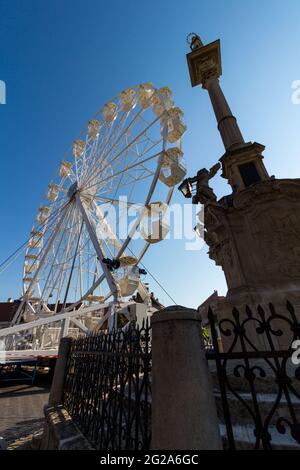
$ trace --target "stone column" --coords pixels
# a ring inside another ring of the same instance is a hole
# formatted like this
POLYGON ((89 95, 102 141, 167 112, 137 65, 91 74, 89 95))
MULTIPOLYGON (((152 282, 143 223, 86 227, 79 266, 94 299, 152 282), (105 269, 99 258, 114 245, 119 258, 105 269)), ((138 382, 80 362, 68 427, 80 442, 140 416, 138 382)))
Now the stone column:
POLYGON ((222 449, 215 403, 210 375, 205 355, 204 344, 200 328, 201 324, 200 317, 197 311, 178 306, 174 306, 165 309, 153 315, 151 320, 152 330, 152 450, 191 450, 222 449))
POLYGON ((50 392, 49 401, 49 405, 58 405, 62 403, 65 378, 66 367, 69 354, 70 347, 72 339, 69 337, 63 337, 60 341, 58 353, 58 357, 56 363, 53 379, 50 392))
POLYGON ((225 149, 228 150, 235 146, 245 144, 244 139, 240 130, 238 126, 236 118, 233 115, 225 97, 219 83, 219 79, 217 77, 213 77, 205 80, 205 87, 209 94, 212 105, 214 110, 218 125, 218 127, 225 149))

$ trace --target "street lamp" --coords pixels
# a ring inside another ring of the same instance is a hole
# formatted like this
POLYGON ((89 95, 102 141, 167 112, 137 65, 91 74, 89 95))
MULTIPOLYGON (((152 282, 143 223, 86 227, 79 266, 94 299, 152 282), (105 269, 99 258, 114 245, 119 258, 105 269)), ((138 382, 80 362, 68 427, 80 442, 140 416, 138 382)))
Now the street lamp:
POLYGON ((185 198, 191 198, 192 196, 192 187, 191 178, 187 178, 183 180, 183 182, 179 185, 178 190, 182 193, 185 198))

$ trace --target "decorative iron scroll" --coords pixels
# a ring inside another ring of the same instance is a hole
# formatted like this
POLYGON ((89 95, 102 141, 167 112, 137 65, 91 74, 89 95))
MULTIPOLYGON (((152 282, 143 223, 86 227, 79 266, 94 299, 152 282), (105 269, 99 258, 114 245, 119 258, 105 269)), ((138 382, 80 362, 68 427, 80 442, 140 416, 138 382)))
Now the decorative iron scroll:
POLYGON ((141 328, 133 324, 126 330, 108 332, 73 340, 67 366, 67 371, 64 392, 64 405, 80 429, 95 449, 102 450, 142 450, 149 449, 151 437, 151 336, 151 329, 147 321, 141 328))
POLYGON ((223 431, 224 444, 226 448, 233 449, 245 448, 262 449, 293 448, 300 450, 300 365, 292 362, 293 348, 293 342, 300 339, 300 323, 291 304, 287 301, 287 308, 285 314, 277 313, 273 305, 269 304, 268 311, 259 306, 255 312, 248 307, 242 312, 234 309, 230 318, 218 320, 210 308, 208 314, 213 346, 213 351, 207 351, 207 357, 212 367, 216 366, 216 374, 219 397, 216 401, 223 431), (223 344, 224 352, 220 352, 219 343, 223 344))

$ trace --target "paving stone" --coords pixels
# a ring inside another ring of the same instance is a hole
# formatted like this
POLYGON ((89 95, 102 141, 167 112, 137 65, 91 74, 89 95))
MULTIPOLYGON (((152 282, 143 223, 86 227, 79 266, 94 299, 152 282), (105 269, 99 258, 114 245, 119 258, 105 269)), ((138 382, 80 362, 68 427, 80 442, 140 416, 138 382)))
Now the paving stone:
POLYGON ((0 407, 1 411, 0 422, 0 437, 4 438, 9 449, 24 449, 29 448, 29 444, 34 433, 40 432, 43 427, 44 419, 44 415, 43 411, 44 405, 48 403, 49 389, 49 384, 43 384, 31 385, 18 383, 16 384, 2 386, 0 389, 0 407))

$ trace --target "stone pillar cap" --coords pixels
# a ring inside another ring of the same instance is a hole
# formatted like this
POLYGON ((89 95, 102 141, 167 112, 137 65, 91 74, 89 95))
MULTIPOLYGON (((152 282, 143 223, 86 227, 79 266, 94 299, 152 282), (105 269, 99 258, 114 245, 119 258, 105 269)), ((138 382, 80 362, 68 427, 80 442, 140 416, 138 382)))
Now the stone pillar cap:
POLYGON ((175 305, 173 306, 169 306, 161 310, 154 313, 151 318, 151 324, 165 321, 180 320, 184 320, 201 321, 201 317, 199 312, 197 310, 179 305, 175 305))

